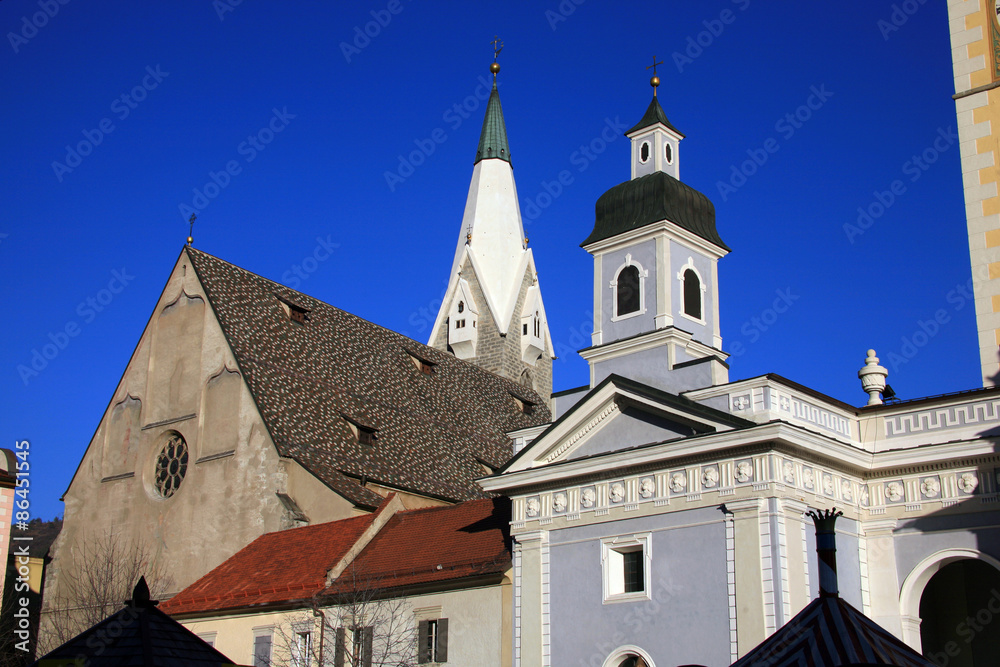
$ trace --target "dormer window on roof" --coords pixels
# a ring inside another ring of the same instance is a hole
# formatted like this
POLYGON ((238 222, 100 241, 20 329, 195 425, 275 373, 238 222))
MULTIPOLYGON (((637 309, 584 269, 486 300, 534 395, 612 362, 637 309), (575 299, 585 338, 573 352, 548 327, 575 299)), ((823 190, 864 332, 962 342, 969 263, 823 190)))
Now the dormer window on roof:
POLYGON ((278 296, 279 302, 286 315, 291 322, 304 326, 309 319, 309 310, 282 298, 278 296))
POLYGON ((405 350, 415 366, 422 374, 431 375, 435 372, 436 363, 429 360, 409 350, 405 350))
POLYGON ((535 403, 526 399, 517 396, 512 393, 511 395, 520 412, 526 415, 530 415, 534 413, 535 403))
POLYGON ((348 417, 343 417, 351 429, 358 443, 365 445, 373 446, 378 438, 377 429, 371 426, 362 424, 348 417))

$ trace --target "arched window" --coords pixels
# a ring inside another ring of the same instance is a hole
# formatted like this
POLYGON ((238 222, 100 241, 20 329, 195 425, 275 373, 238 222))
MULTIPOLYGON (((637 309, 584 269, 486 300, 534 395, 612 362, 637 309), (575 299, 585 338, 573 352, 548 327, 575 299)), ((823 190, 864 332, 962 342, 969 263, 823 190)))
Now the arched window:
POLYGON ((616 289, 617 303, 616 316, 620 317, 640 310, 640 280, 639 269, 634 265, 630 265, 623 268, 618 275, 616 289))
POLYGON ((694 270, 689 268, 683 272, 683 291, 684 313, 692 318, 702 320, 702 299, 701 282, 694 270))

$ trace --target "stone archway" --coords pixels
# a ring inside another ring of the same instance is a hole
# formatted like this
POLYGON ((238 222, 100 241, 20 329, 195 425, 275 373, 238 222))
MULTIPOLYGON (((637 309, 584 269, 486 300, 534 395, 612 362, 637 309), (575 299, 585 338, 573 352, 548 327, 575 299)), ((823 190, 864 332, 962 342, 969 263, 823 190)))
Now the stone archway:
POLYGON ((972 549, 950 549, 933 554, 915 567, 903 583, 900 598, 903 640, 940 664, 952 667, 976 667, 995 664, 995 656, 1000 654, 1000 561, 972 549))

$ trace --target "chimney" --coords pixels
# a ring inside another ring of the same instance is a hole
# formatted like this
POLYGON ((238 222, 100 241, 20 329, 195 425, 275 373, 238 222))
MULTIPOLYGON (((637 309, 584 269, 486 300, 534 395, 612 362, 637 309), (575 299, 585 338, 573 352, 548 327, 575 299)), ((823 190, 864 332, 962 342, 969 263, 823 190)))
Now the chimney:
POLYGON ((836 539, 835 524, 838 517, 843 515, 842 511, 834 509, 828 510, 810 511, 806 514, 813 519, 816 527, 816 537, 818 560, 820 597, 838 597, 839 593, 837 577, 836 552, 836 539))

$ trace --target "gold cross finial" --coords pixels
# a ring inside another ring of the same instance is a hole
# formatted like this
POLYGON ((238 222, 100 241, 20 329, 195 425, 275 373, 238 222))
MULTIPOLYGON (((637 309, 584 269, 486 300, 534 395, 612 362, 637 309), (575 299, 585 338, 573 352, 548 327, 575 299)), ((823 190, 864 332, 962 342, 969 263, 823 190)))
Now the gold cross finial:
POLYGON ((189 219, 189 235, 187 239, 187 245, 191 246, 193 242, 193 225, 196 220, 196 214, 192 213, 189 219))
POLYGON ((656 90, 660 83, 660 80, 656 73, 656 68, 658 64, 663 64, 663 60, 657 62, 655 54, 653 57, 653 65, 647 66, 647 70, 651 68, 653 69, 653 76, 650 80, 650 84, 654 90, 654 98, 656 95, 656 90))
POLYGON ((495 35, 491 43, 494 49, 494 62, 490 65, 490 70, 493 75, 495 86, 496 80, 496 74, 500 71, 500 67, 496 60, 503 47, 502 41, 495 35))

